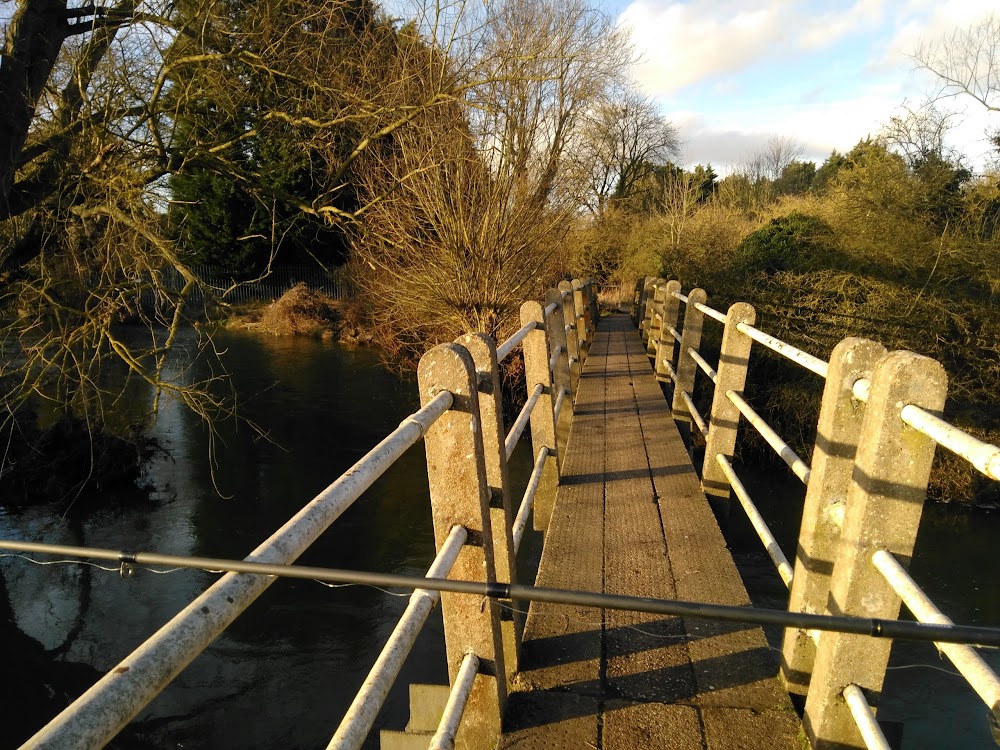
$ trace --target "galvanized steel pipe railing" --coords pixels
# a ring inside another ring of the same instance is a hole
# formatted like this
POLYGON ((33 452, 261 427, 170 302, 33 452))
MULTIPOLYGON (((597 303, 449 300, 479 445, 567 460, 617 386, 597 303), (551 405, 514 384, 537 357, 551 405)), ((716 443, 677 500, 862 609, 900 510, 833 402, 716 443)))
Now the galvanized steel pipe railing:
MULTIPOLYGON (((932 439, 938 444, 965 459, 984 475, 994 480, 1000 481, 1000 447, 987 443, 917 406, 910 404, 903 407, 900 416, 905 423, 932 439)), ((863 402, 867 402, 871 386, 870 379, 860 379, 853 384, 853 397, 863 402)))
POLYGON ((687 304, 689 300, 688 296, 680 292, 673 292, 672 295, 675 298, 686 304, 687 304))
POLYGON ((828 362, 809 354, 746 323, 738 323, 737 329, 759 343, 805 368, 824 378, 828 375, 829 366, 828 362))
POLYGON ((554 349, 549 361, 549 366, 550 372, 554 373, 559 359, 562 352, 562 346, 558 345, 554 347, 554 349))
POLYGON ((856 684, 850 684, 843 691, 843 695, 868 750, 892 750, 881 729, 861 689, 856 684))
POLYGON ((749 404, 742 396, 729 389, 725 394, 729 399, 779 456, 786 462, 793 472, 804 484, 808 484, 811 471, 808 466, 794 451, 749 404))
POLYGON ((669 326, 668 330, 673 338, 679 343, 682 343, 682 335, 678 332, 674 326, 669 326))
POLYGON ((454 750, 456 735, 470 695, 479 666, 479 659, 475 654, 470 652, 464 658, 452 687, 438 727, 430 742, 429 750, 454 750))
MULTIPOLYGON (((102 748, 190 662, 276 580, 268 575, 249 576, 229 573, 206 590, 25 743, 32 748, 102 748)), ((454 397, 445 390, 402 422, 400 426, 305 506, 247 557, 246 562, 280 564, 293 562, 368 488, 409 448, 421 439, 432 424, 452 407, 454 397)))
POLYGON ((536 321, 531 321, 523 326, 497 348, 497 362, 499 363, 504 361, 523 340, 537 325, 536 321))
MULTIPOLYGON (((947 625, 953 622, 938 609, 892 554, 885 550, 879 550, 872 555, 872 562, 919 622, 947 625)), ((946 654, 959 671, 990 709, 1000 705, 1000 679, 978 653, 968 646, 944 643, 937 643, 937 647, 946 654)))
POLYGON ((536 384, 513 424, 505 439, 505 444, 506 458, 510 458, 516 445, 528 423, 533 410, 544 390, 543 384, 536 384))
POLYGON ((696 425, 703 436, 707 436, 709 431, 709 427, 696 407, 690 395, 686 392, 682 392, 681 395, 696 425))
POLYGON ((535 497, 542 475, 545 463, 549 455, 549 447, 543 446, 539 452, 512 527, 512 546, 515 556, 519 549, 534 502, 535 497))
POLYGON ((723 313, 702 303, 696 302, 693 306, 706 315, 721 323, 725 324, 727 321, 727 316, 723 313))
POLYGON ((676 372, 668 359, 664 358, 662 361, 663 366, 672 382, 676 382, 677 379, 676 372))
MULTIPOLYGON (((440 592, 426 589, 416 589, 411 596, 407 607, 390 636, 327 747, 327 750, 357 750, 365 741, 385 700, 431 611, 440 599, 440 592)), ((447 578, 469 534, 463 526, 454 526, 426 574, 426 578, 447 578)))
POLYGON ((705 359, 694 348, 689 348, 688 352, 701 369, 711 381, 714 385, 717 381, 717 373, 705 359))
POLYGON ((562 410, 567 391, 565 388, 560 388, 553 410, 553 418, 557 423, 562 410))
POLYGON ((746 489, 726 456, 719 454, 716 459, 740 502, 759 537, 776 567, 780 576, 786 587, 790 587, 793 576, 793 569, 778 544, 776 539, 756 507, 746 489))

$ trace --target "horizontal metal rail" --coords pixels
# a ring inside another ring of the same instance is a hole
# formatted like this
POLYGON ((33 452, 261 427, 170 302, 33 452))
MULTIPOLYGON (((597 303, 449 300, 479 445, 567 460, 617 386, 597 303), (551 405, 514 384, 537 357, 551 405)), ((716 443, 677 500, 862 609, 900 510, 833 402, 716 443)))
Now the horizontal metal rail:
POLYGON ((434 590, 505 600, 513 599, 675 616, 803 629, 844 632, 880 638, 895 638, 926 642, 968 643, 989 647, 1000 647, 1000 628, 960 625, 945 626, 926 623, 835 615, 825 615, 774 609, 608 594, 502 583, 447 579, 431 579, 418 576, 236 560, 57 545, 0 539, 0 549, 90 559, 100 559, 139 565, 175 567, 207 571, 226 571, 264 576, 323 581, 332 583, 434 590))
POLYGON ((693 348, 689 346, 688 352, 692 358, 713 383, 713 384, 717 382, 717 373, 705 359, 693 348))
POLYGON ((749 404, 744 398, 734 391, 730 390, 725 393, 729 399, 779 456, 785 461, 795 474, 804 484, 808 484, 811 472, 809 467, 794 451, 749 404))
POLYGON ((567 392, 566 388, 561 388, 557 397, 553 410, 553 421, 558 422, 560 414, 562 410, 567 392))
POLYGON ((669 325, 668 330, 672 336, 678 343, 682 343, 682 335, 677 331, 675 327, 669 325))
POLYGON ((691 397, 687 392, 682 392, 681 395, 696 425, 703 436, 707 437, 709 429, 707 424, 698 410, 691 397))
POLYGON ((662 320, 663 318, 662 314, 658 312, 654 313, 654 319, 658 319, 662 320))
POLYGON ((550 357, 549 366, 550 372, 554 372, 558 362, 560 356, 562 352, 562 345, 557 345, 554 349, 552 356, 550 357))
POLYGON ((505 444, 506 458, 510 458, 517 443, 524 431, 529 421, 532 412, 539 398, 544 390, 543 384, 536 384, 508 433, 505 439, 505 444))
POLYGON ((676 382, 677 378, 676 372, 670 363, 668 359, 664 358, 662 361, 663 366, 672 382, 676 382))
POLYGON ((768 348, 824 378, 828 377, 829 363, 823 360, 805 352, 746 323, 737 323, 737 329, 768 348))
MULTIPOLYGON (((940 445, 968 461, 979 471, 991 479, 1000 481, 1000 447, 987 443, 917 406, 908 403, 901 411, 901 418, 905 423, 934 440, 940 445)), ((853 384, 853 396, 864 403, 868 401, 871 386, 870 379, 860 379, 853 384)))
MULTIPOLYGON (((872 561, 907 607, 919 622, 947 625, 953 622, 938 609, 891 553, 885 550, 880 550, 872 555, 872 561)), ((990 667, 971 647, 944 643, 938 643, 938 648, 947 655, 952 662, 990 709, 1000 704, 1000 679, 990 667)))
POLYGON ((473 653, 467 653, 461 664, 437 729, 430 742, 429 750, 453 750, 455 746, 455 738, 470 695, 479 666, 479 658, 473 653))
POLYGON ((672 292, 672 296, 677 299, 686 304, 689 302, 688 297, 680 292, 674 291, 676 292, 672 292))
POLYGON ((716 459, 740 502, 759 537, 776 567, 780 576, 786 587, 790 587, 794 571, 769 528, 753 502, 749 494, 739 478, 727 457, 721 454, 717 454, 716 459))
POLYGON ((549 450, 547 446, 543 446, 540 450, 521 501, 512 529, 512 542, 514 554, 517 554, 526 529, 528 519, 530 515, 543 471, 545 462, 549 455, 549 450))
MULTIPOLYGON (((37 733, 27 744, 37 748, 102 748, 189 663, 275 581, 272 577, 229 574, 224 576, 200 595, 37 733)), ((429 427, 452 406, 455 397, 445 390, 412 415, 252 552, 242 564, 284 565, 296 559, 367 489, 409 448, 421 439, 429 427)))
MULTIPOLYGON (((327 750, 357 750, 365 741, 385 700, 431 611, 440 599, 440 592, 417 588, 410 597, 408 605, 382 650, 327 747, 327 750)), ((463 526, 455 525, 426 574, 427 578, 447 578, 469 534, 463 526)))
POLYGON ((727 323, 727 315, 701 303, 695 302, 693 306, 698 310, 719 322, 723 323, 727 323))
POLYGON ((543 317, 547 318, 559 307, 559 303, 553 302, 544 308, 543 313, 543 317))
POLYGON ((503 362, 531 331, 535 329, 537 325, 537 321, 531 321, 521 328, 497 348, 497 362, 503 362))
POLYGON ((881 729, 861 689, 856 684, 849 684, 843 691, 843 695, 858 728, 867 749, 872 750, 892 750, 881 729))

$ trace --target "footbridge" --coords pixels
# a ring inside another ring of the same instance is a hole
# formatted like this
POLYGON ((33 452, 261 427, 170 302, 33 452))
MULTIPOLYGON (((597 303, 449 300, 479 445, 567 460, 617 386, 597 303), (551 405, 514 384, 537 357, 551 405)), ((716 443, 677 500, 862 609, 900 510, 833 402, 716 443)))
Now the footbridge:
POLYGON ((1000 709, 1000 681, 974 647, 1000 645, 1000 629, 953 624, 906 573, 936 447, 956 452, 993 480, 1000 478, 1000 451, 941 420, 947 380, 939 363, 911 352, 887 352, 878 342, 847 338, 824 360, 755 328, 755 309, 745 302, 717 311, 700 288, 683 293, 678 282, 649 278, 639 281, 631 311, 599 313, 594 282, 568 280, 520 308, 519 329, 501 343, 475 332, 427 351, 417 373, 422 407, 243 560, 184 557, 149 551, 99 550, 2 540, 3 549, 150 565, 183 566, 228 572, 26 743, 27 748, 99 748, 106 744, 279 576, 413 589, 410 603, 345 716, 332 721, 329 750, 431 748, 888 748, 875 715, 893 637, 936 642, 995 715, 1000 709), (295 565, 294 561, 407 449, 424 440, 437 555, 425 578, 295 565), (825 382, 815 446, 809 462, 794 453, 742 393, 751 356, 784 356, 825 382), (740 422, 760 433, 808 489, 797 549, 782 552, 737 473, 733 459, 740 422), (442 606, 449 685, 410 685, 410 720, 404 729, 371 734, 387 695, 431 610, 442 606), (735 510, 747 513, 790 593, 787 611, 753 607, 715 518, 735 510), (510 357, 522 357, 527 399, 518 416, 506 425, 501 402, 500 367, 510 357), (529 522, 544 533, 544 545, 534 585, 516 579, 517 557, 529 522), (506 465, 517 442, 530 434, 535 466, 525 486, 513 486, 506 465), (701 346, 703 325, 721 326, 721 345, 712 363, 701 346), (693 429, 704 437, 705 460, 695 467, 681 434, 693 429), (715 386, 710 410, 700 414, 692 397, 697 377, 715 386), (761 626, 783 627, 782 648, 769 647, 761 626), (914 620, 898 619, 904 603, 914 620))

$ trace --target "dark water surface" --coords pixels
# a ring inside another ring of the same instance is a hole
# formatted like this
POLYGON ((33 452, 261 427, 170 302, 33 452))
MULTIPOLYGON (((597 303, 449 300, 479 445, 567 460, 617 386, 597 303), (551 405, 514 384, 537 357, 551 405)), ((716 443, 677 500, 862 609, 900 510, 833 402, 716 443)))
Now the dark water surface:
MULTIPOLYGON (((176 403, 166 401, 151 433, 170 450, 171 458, 157 460, 149 472, 157 498, 81 514, 78 507, 61 523, 64 504, 0 514, 0 535, 67 544, 229 558, 242 558, 418 407, 416 387, 382 368, 375 353, 309 339, 261 337, 223 332, 216 336, 242 401, 241 413, 269 431, 266 440, 245 424, 223 423, 216 438, 214 470, 209 460, 209 434, 196 417, 176 403)), ((159 696, 114 744, 123 747, 192 748, 324 748, 407 603, 407 598, 364 587, 327 588, 315 582, 279 580, 159 696)), ((57 654, 56 663, 17 677, 50 694, 63 688, 67 672, 80 681, 91 676, 79 664, 106 672, 218 577, 193 570, 159 575, 140 570, 127 581, 115 573, 78 565, 36 566, 17 558, 0 559, 18 630, 57 654)), ((421 445, 413 447, 300 559, 303 564, 422 575, 434 556, 424 457, 421 445)), ((379 721, 401 730, 406 718, 406 685, 411 682, 447 682, 440 611, 434 610, 379 721)), ((40 726, 31 706, 5 707, 1 746, 16 746, 40 726)), ((530 453, 521 445, 512 460, 512 477, 524 488, 530 453)), ((192 378, 204 372, 203 362, 191 371, 192 378)))
MULTIPOLYGON (((65 503, 0 514, 0 536, 91 546, 222 557, 242 558, 417 408, 416 386, 382 369, 375 354, 314 340, 221 333, 218 338, 242 401, 241 413, 270 431, 266 440, 244 424, 220 424, 214 471, 209 461, 209 435, 197 418, 173 402, 165 402, 152 434, 171 450, 171 458, 156 460, 149 477, 157 492, 151 504, 132 499, 91 513, 72 512, 61 521, 65 503)), ((406 598, 359 586, 333 589, 308 581, 278 581, 158 697, 112 745, 125 748, 240 748, 324 748, 406 604, 406 598)), ((77 692, 123 658, 213 581, 214 574, 188 571, 160 575, 139 571, 131 578, 82 565, 37 565, 5 557, 0 562, 18 630, 0 633, 4 642, 26 651, 47 649, 47 664, 14 674, 13 702, 4 706, 0 747, 16 747, 48 718, 37 710, 59 702, 62 691, 77 692)), ((423 450, 416 445, 301 558, 304 564, 417 574, 425 571, 434 554, 423 450)), ((1000 535, 1000 512, 927 504, 911 572, 947 615, 966 624, 1000 625, 1000 589, 994 576, 1000 535)), ((933 647, 899 643, 894 647, 880 717, 904 724, 904 748, 993 748, 983 703, 933 647)), ((406 684, 446 681, 440 614, 434 611, 378 723, 398 730, 406 721, 406 684)), ((748 524, 736 515, 727 534, 756 604, 785 607, 786 591, 748 524)), ((801 506, 801 487, 780 473, 749 482, 787 555, 792 556, 801 506)), ((523 443, 513 456, 511 472, 517 498, 530 472, 530 454, 523 443)), ((537 558, 538 537, 529 532, 525 556, 537 558)), ((1000 670, 999 653, 986 652, 987 661, 1000 670)))

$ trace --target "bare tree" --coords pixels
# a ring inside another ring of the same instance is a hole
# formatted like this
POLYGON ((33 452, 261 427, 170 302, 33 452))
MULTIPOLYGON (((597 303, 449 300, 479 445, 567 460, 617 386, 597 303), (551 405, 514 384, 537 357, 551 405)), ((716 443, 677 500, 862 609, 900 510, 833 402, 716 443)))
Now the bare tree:
POLYGON ((927 70, 936 76, 941 82, 940 96, 968 95, 990 111, 995 112, 1000 111, 1000 16, 992 13, 966 29, 958 29, 949 35, 926 41, 916 48, 913 57, 919 67, 927 70))
POLYGON ((656 167, 661 167, 678 154, 679 139, 675 127, 661 114, 653 101, 639 92, 627 87, 616 87, 590 111, 574 144, 573 159, 583 191, 577 200, 592 213, 600 217, 610 202, 620 202, 632 197, 638 188, 653 172, 656 167))

